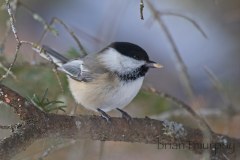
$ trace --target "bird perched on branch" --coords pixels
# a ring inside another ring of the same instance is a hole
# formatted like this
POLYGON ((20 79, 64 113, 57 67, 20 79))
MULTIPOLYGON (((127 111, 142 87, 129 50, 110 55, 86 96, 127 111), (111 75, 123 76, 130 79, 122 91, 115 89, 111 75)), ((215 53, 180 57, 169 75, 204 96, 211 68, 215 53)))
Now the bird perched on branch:
POLYGON ((127 120, 131 117, 121 109, 129 104, 138 93, 142 85, 145 75, 150 68, 161 68, 163 66, 150 60, 146 51, 140 47, 138 45, 126 42, 114 42, 95 54, 91 54, 79 59, 69 60, 57 52, 47 46, 42 46, 42 48, 36 51, 44 58, 57 65, 59 70, 68 75, 69 87, 76 102, 79 103, 88 109, 100 112, 102 116, 108 120, 110 120, 110 116, 105 113, 113 109, 118 109, 127 120))

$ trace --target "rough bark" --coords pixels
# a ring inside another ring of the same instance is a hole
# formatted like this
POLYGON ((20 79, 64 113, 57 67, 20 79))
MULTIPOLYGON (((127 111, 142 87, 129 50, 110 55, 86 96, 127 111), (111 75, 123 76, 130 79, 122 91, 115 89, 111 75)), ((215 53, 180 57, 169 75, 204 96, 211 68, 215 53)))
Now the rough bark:
MULTIPOLYGON (((5 86, 0 84, 0 100, 12 107, 17 114, 21 119, 24 122, 15 129, 10 137, 5 138, 0 141, 0 159, 4 160, 9 159, 26 149, 30 144, 40 138, 55 137, 60 137, 72 139, 88 139, 106 141, 122 141, 127 142, 155 144, 157 148, 158 144, 184 144, 189 147, 194 152, 198 154, 202 153, 204 151, 199 147, 193 147, 192 144, 203 144, 203 134, 201 130, 197 129, 193 129, 174 122, 160 121, 147 118, 133 118, 131 122, 127 123, 125 119, 112 117, 111 123, 106 122, 102 117, 85 115, 75 116, 62 115, 45 113, 41 111, 31 103, 14 91, 5 86)), ((236 159, 237 154, 240 150, 239 149, 240 140, 223 135, 212 133, 212 138, 210 143, 213 144, 210 151, 211 159, 232 159, 236 159), (235 148, 230 149, 225 148, 229 145, 235 148)))

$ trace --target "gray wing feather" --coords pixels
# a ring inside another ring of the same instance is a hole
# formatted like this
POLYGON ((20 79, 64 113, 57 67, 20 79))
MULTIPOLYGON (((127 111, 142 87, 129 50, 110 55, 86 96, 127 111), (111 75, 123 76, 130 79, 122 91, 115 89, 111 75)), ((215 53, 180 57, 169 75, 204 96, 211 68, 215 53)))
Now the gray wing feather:
POLYGON ((83 61, 79 59, 80 60, 73 60, 64 64, 61 67, 57 68, 61 71, 62 71, 68 75, 72 78, 78 81, 83 81, 87 82, 92 80, 91 72, 88 70, 86 66, 84 66, 83 61))

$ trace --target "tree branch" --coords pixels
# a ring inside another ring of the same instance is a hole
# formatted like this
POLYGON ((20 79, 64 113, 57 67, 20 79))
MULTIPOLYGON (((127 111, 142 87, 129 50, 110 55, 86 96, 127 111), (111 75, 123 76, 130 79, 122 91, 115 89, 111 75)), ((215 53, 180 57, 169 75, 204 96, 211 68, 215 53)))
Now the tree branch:
MULTIPOLYGON (((5 86, 0 83, 0 100, 12 107, 24 122, 23 124, 18 126, 10 137, 5 138, 0 141, 0 156, 3 160, 11 158, 20 152, 26 149, 30 144, 38 139, 50 137, 60 137, 72 139, 88 139, 106 141, 118 141, 153 144, 160 144, 175 144, 177 143, 186 145, 186 149, 190 149, 196 153, 200 154, 203 150, 198 147, 189 144, 203 144, 203 133, 198 129, 193 129, 174 122, 153 120, 148 118, 133 118, 130 124, 121 118, 112 118, 112 122, 109 124, 102 118, 98 116, 92 116, 86 115, 74 116, 51 114, 42 112, 24 98, 14 91, 5 86)), ((223 146, 213 145, 209 148, 211 153, 211 158, 216 157, 222 159, 226 156, 230 159, 234 159, 239 148, 237 145, 240 144, 240 140, 228 137, 228 136, 212 133, 212 138, 210 144, 217 144, 227 146, 232 146, 232 150, 223 146)))

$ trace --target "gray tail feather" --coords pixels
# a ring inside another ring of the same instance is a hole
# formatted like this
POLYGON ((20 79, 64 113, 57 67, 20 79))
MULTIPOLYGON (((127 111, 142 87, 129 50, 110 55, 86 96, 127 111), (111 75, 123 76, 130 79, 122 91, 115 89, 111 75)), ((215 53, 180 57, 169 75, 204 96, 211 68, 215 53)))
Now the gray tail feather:
POLYGON ((65 63, 69 61, 68 60, 67 58, 63 56, 59 53, 56 51, 45 45, 43 45, 42 48, 44 51, 44 55, 41 55, 42 57, 48 60, 53 62, 54 63, 58 66, 63 66, 61 65, 65 63))

